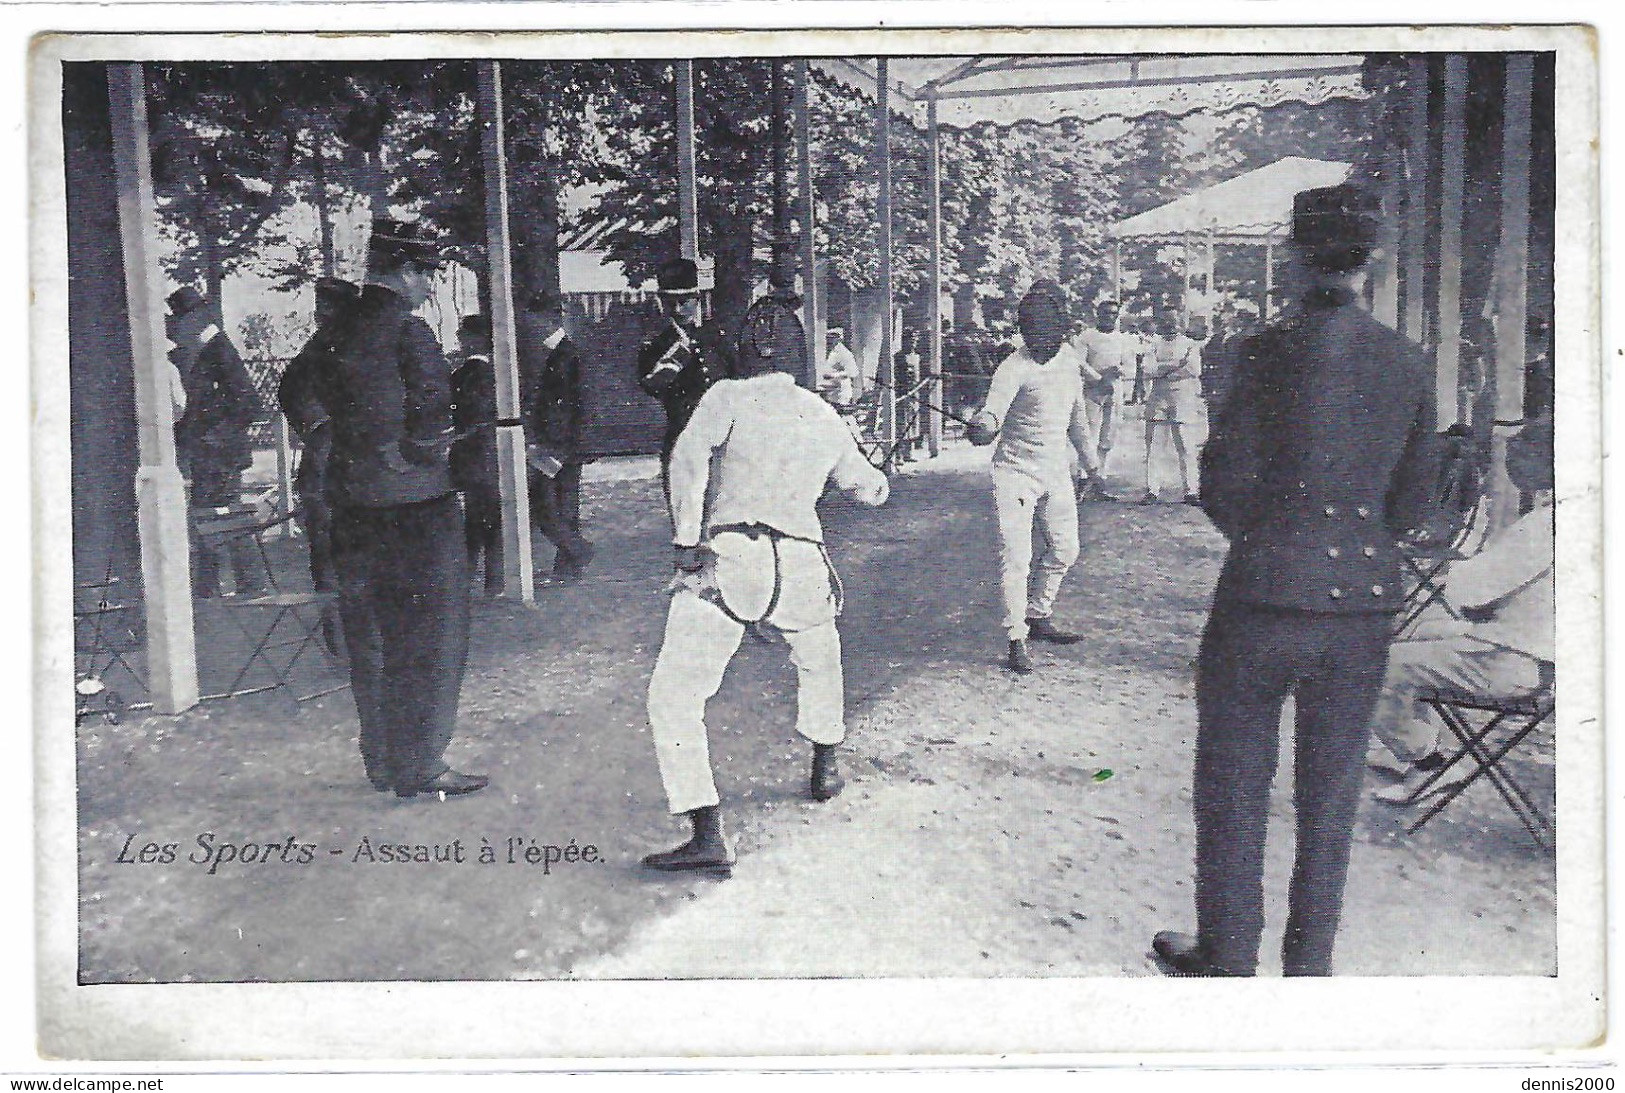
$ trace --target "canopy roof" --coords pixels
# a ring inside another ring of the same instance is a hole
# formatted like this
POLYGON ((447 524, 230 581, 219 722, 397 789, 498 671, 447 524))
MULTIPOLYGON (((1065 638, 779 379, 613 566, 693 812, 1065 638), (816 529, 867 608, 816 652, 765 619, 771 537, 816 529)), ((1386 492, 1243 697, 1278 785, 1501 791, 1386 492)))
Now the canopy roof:
POLYGON ((1287 157, 1116 223, 1107 231, 1112 238, 1143 240, 1175 239, 1210 233, 1218 237, 1265 240, 1284 237, 1289 231, 1294 194, 1307 189, 1346 182, 1352 167, 1347 163, 1296 157, 1287 157))
MULTIPOLYGON (((928 101, 936 101, 939 125, 966 127, 985 122, 1007 125, 1023 122, 1048 123, 1069 117, 1089 121, 1110 117, 1130 119, 1160 113, 1178 116, 1201 111, 1220 112, 1247 106, 1269 107, 1292 101, 1314 106, 1335 98, 1363 99, 1369 96, 1361 81, 1363 55, 1146 54, 1142 55, 1056 55, 890 58, 888 75, 896 110, 923 126, 928 101)), ((813 60, 812 65, 873 95, 876 64, 871 58, 830 58, 813 60)))

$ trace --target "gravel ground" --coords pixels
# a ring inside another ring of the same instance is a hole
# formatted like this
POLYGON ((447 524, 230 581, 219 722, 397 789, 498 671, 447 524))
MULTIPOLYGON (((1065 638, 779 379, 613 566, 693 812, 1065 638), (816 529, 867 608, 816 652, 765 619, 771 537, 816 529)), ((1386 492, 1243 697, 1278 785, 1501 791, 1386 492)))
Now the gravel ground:
MULTIPOLYGON (((1191 926, 1189 780, 1194 724, 1190 665, 1223 544, 1196 508, 1091 504, 1082 513, 1083 560, 1068 581, 1057 616, 1089 636, 1067 649, 1038 648, 1038 672, 1020 681, 1000 668, 995 540, 985 453, 954 449, 895 481, 893 502, 879 511, 827 502, 826 522, 849 595, 844 625, 849 711, 848 792, 822 806, 804 799, 808 747, 793 734, 793 676, 781 647, 747 639, 711 709, 712 751, 740 861, 731 881, 646 876, 637 858, 684 835, 665 811, 642 708, 660 638, 667 545, 658 483, 606 466, 589 476, 585 520, 601 551, 586 581, 541 589, 534 609, 481 599, 452 765, 493 773, 493 789, 463 800, 406 802, 371 793, 361 773, 347 691, 300 705, 277 694, 206 705, 183 716, 80 727, 81 977, 84 982, 790 976, 1155 975, 1146 950, 1156 928, 1191 926), (209 847, 276 844, 268 860, 195 863, 209 847), (421 846, 465 861, 383 862, 380 845, 421 846), (572 845, 599 860, 526 864, 525 848, 572 845), (130 862, 146 843, 176 844, 175 862, 130 862)), ((1338 969, 1350 974, 1551 974, 1555 968, 1554 869, 1487 786, 1477 786, 1417 836, 1405 835, 1396 810, 1367 800, 1357 832, 1338 969)), ((1265 972, 1274 971, 1290 861, 1290 761, 1283 762, 1272 809, 1265 972)), ((1550 747, 1516 768, 1549 801, 1552 779, 1550 747)), ((1129 466, 1113 463, 1114 487, 1130 497, 1129 466)))

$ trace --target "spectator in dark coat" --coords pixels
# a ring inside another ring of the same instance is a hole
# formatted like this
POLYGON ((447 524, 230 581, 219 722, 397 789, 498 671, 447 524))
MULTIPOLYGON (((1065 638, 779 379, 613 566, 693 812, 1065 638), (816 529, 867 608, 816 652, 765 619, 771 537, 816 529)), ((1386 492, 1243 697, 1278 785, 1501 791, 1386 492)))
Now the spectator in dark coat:
POLYGON ((565 329, 562 301, 546 291, 534 294, 519 319, 520 409, 526 438, 532 524, 556 546, 552 577, 564 581, 578 580, 596 550, 581 534, 580 485, 583 465, 590 460, 585 451, 584 375, 576 346, 565 329))
POLYGON ((452 480, 463 496, 466 545, 471 573, 483 560, 485 589, 489 595, 500 595, 504 587, 504 567, 502 514, 495 428, 496 412, 495 376, 491 354, 491 334, 488 316, 470 315, 461 320, 458 333, 462 358, 452 373, 453 421, 458 438, 449 450, 452 480))
MULTIPOLYGON (((236 347, 218 324, 215 308, 199 291, 185 286, 168 297, 170 335, 178 350, 174 358, 186 397, 186 411, 174 425, 177 460, 191 482, 190 503, 194 509, 224 508, 242 503, 243 474, 253 461, 249 430, 263 411, 263 404, 236 347)), ((195 595, 207 597, 219 595, 219 560, 215 550, 194 534, 193 582, 195 595)), ((254 565, 246 542, 235 538, 228 546, 238 594, 262 591, 263 578, 254 565)))
POLYGON ((1177 974, 1254 975, 1264 921, 1263 854, 1284 699, 1295 695, 1295 860, 1283 948, 1284 972, 1295 977, 1330 975, 1373 708, 1381 691, 1394 613, 1404 601, 1398 539, 1429 517, 1435 413, 1431 363, 1422 350, 1377 321, 1357 304, 1366 266, 1380 233, 1380 207, 1365 191, 1349 185, 1305 191, 1295 198, 1291 247, 1300 300, 1287 318, 1241 344, 1232 387, 1201 458, 1201 504, 1230 545, 1201 644, 1196 685, 1198 728, 1192 798, 1196 824, 1196 935, 1159 932, 1152 945, 1167 970, 1177 974))

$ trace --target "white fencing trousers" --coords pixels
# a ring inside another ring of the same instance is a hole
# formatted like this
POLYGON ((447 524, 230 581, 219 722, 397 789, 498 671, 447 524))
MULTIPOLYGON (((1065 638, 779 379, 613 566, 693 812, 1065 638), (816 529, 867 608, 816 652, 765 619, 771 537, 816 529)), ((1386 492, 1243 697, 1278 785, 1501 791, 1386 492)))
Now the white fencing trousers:
POLYGON ((1101 402, 1085 396, 1084 405, 1087 432, 1094 447, 1093 453, 1098 461, 1096 471, 1104 473, 1104 461, 1113 446, 1116 411, 1115 396, 1101 402))
POLYGON ((1067 472, 1041 474, 996 464, 992 468, 996 512, 1000 535, 1002 587, 1005 613, 1004 624, 1011 640, 1025 640, 1028 634, 1027 618, 1049 618, 1065 575, 1079 556, 1078 516, 1072 483, 1067 472), (1035 527, 1042 547, 1035 564, 1033 557, 1035 527))
MULTIPOLYGON (((649 684, 648 709, 658 766, 673 815, 720 803, 710 760, 704 715, 707 702, 719 690, 724 673, 742 639, 744 627, 699 593, 683 589, 671 597, 663 643, 649 684)), ((818 744, 837 744, 845 738, 843 677, 840 642, 823 558, 814 546, 811 558, 802 559, 808 544, 785 543, 783 596, 770 621, 779 623, 798 677, 797 733, 818 744), (814 598, 830 606, 813 610, 814 598), (782 627, 810 622, 797 630, 782 627)))

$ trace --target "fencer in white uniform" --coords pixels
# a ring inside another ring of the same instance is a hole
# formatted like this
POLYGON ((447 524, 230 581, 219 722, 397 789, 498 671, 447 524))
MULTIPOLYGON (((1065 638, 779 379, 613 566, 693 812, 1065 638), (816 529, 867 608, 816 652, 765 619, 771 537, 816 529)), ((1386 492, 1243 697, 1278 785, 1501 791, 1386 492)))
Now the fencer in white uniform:
POLYGON ((1071 471, 1074 450, 1085 467, 1093 464, 1080 365, 1064 341, 1067 330, 1066 305, 1058 287, 1040 281, 1030 289, 1020 304, 1019 321, 1023 345, 1003 361, 994 372, 985 406, 973 419, 969 432, 973 444, 997 443, 992 461, 994 496, 1000 535, 1004 623, 1009 639, 1008 668, 1023 675, 1033 669, 1026 645, 1027 637, 1059 644, 1076 643, 1080 636, 1057 628, 1050 617, 1063 580, 1079 553, 1078 518, 1071 471), (1044 544, 1032 576, 1035 526, 1044 544))
POLYGON ((799 388, 789 374, 770 372, 718 383, 705 394, 674 448, 670 468, 676 570, 663 643, 650 683, 648 709, 658 764, 671 812, 689 816, 694 836, 682 846, 643 859, 649 869, 728 872, 734 858, 724 839, 703 714, 749 625, 769 626, 785 637, 798 677, 797 731, 814 744, 810 793, 821 801, 836 795, 842 785, 834 749, 845 737, 844 688, 838 630, 840 585, 825 548, 816 506, 827 484, 849 492, 865 504, 881 506, 890 494, 886 477, 867 462, 838 413, 815 393, 799 388))

